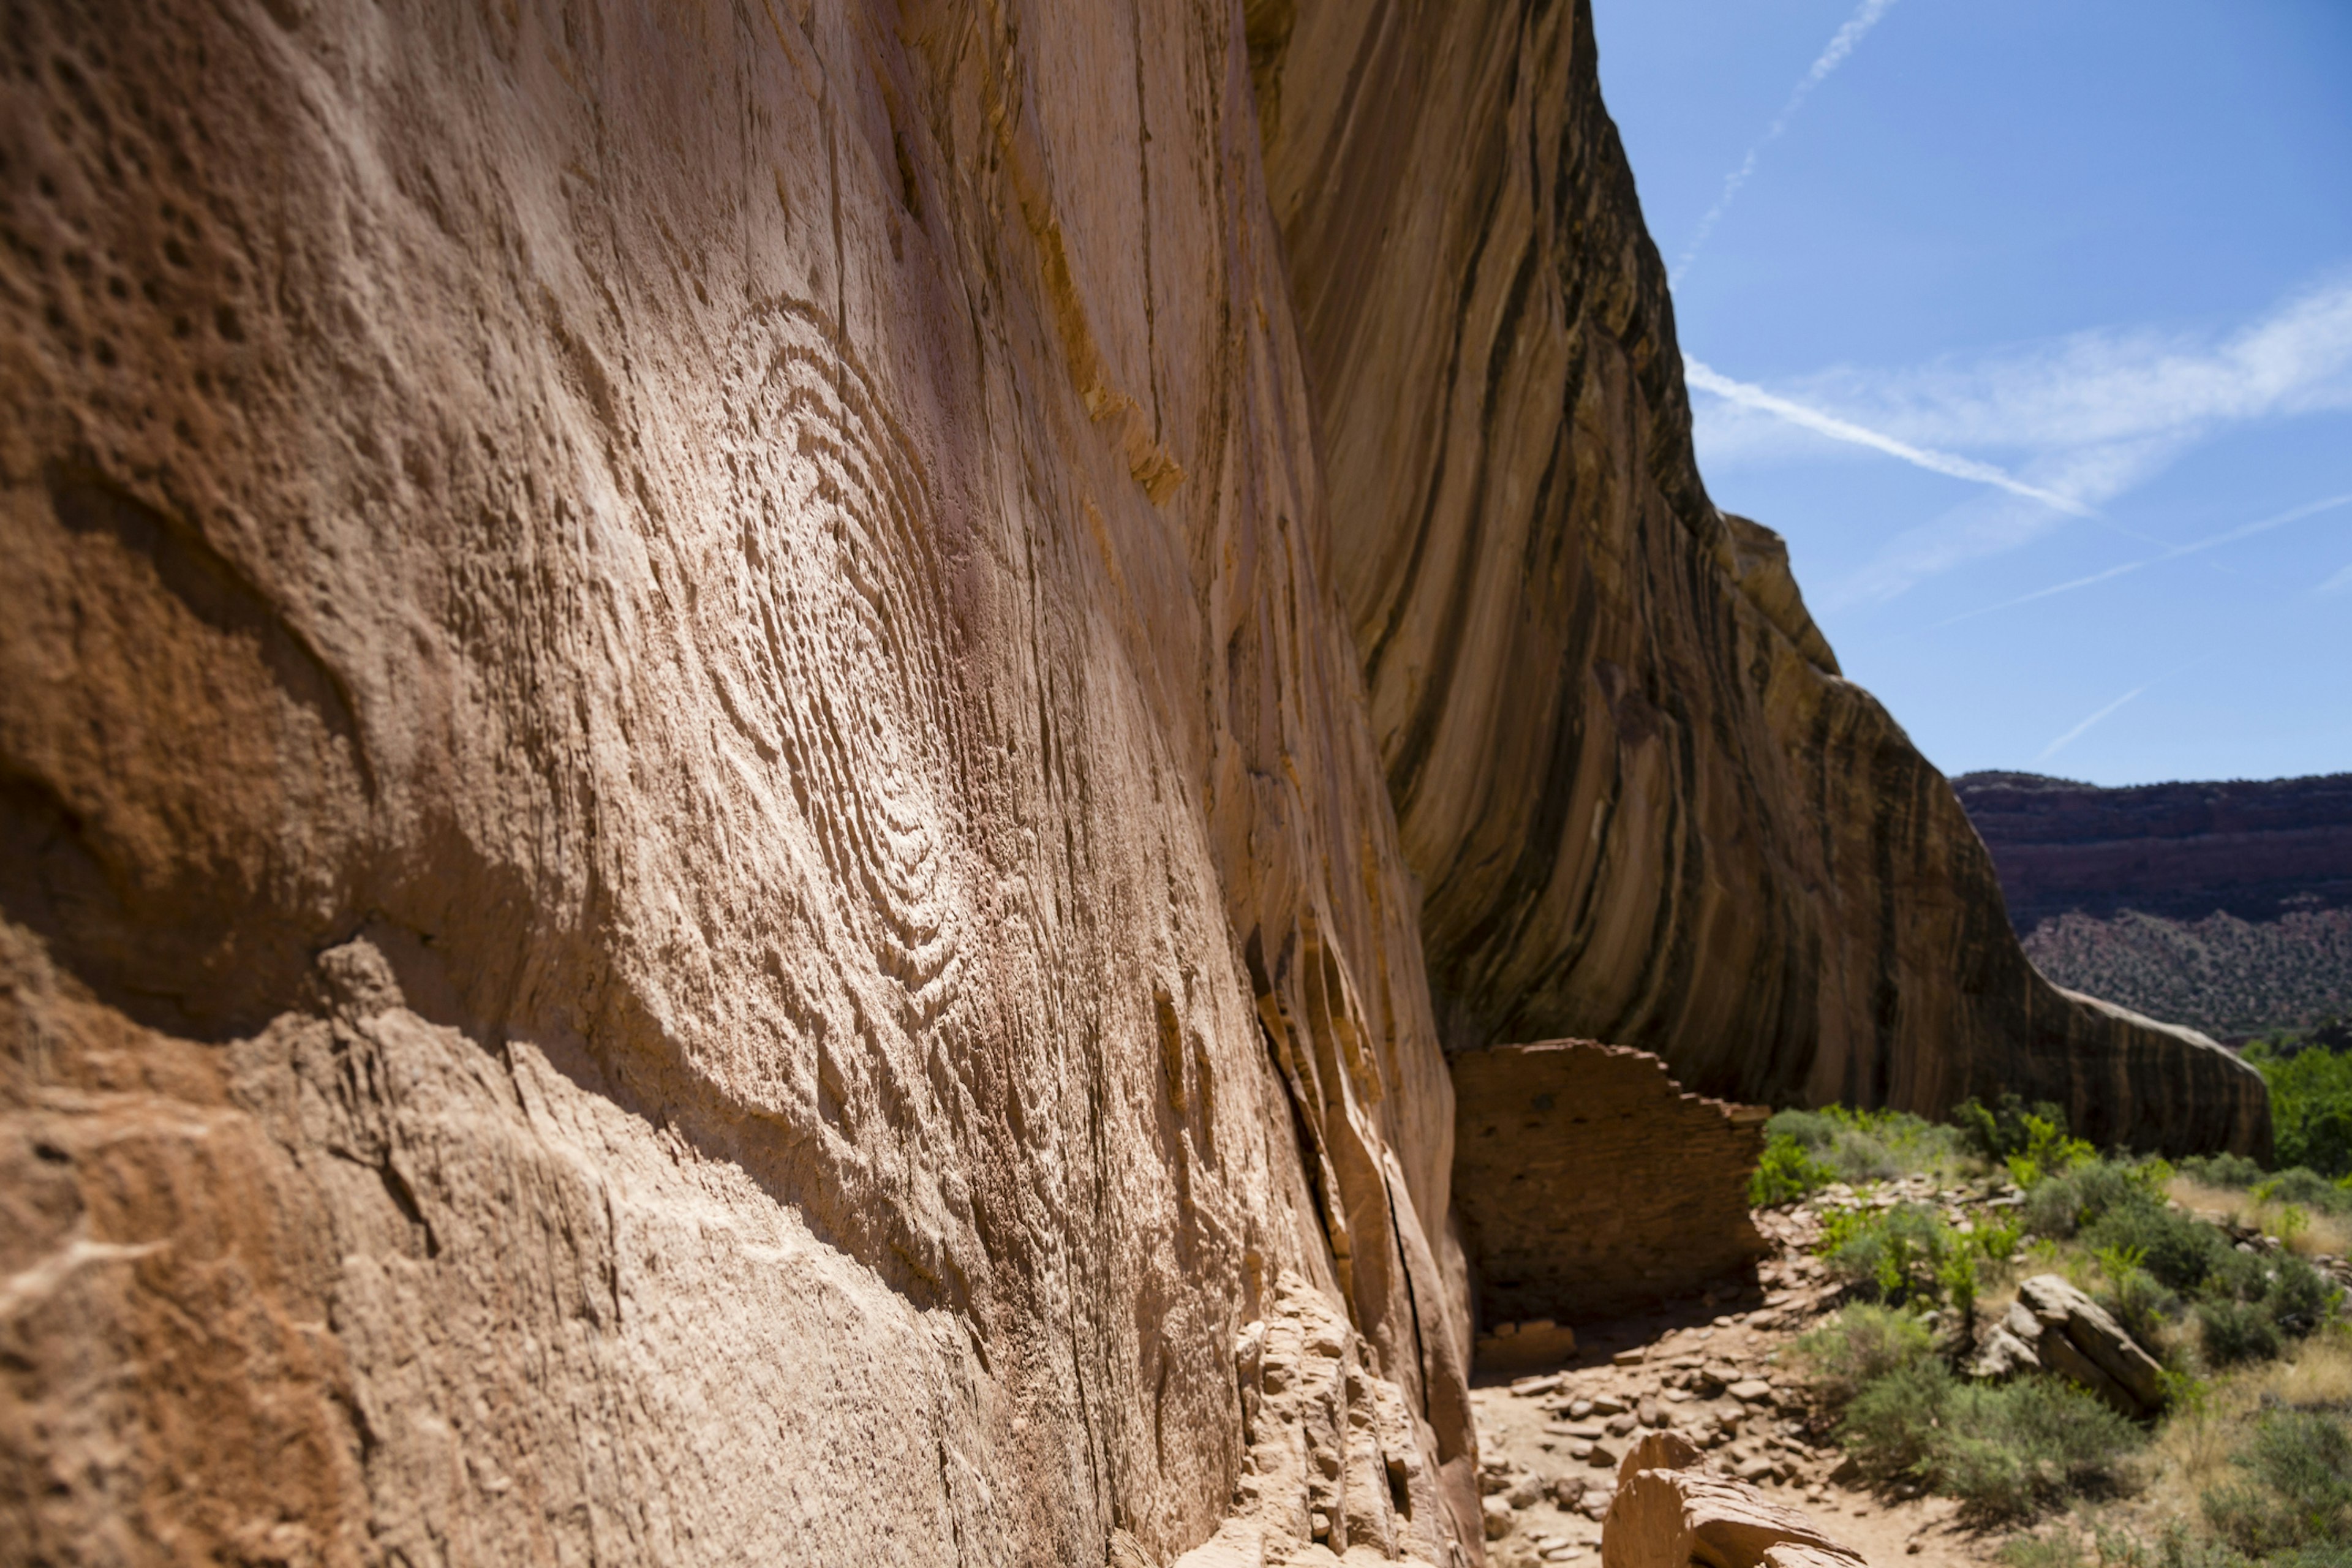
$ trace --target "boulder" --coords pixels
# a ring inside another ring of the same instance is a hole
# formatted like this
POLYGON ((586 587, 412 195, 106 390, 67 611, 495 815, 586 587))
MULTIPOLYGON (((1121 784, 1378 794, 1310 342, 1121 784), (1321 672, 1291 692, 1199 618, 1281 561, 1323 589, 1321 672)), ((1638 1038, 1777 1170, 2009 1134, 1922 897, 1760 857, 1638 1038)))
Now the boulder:
POLYGON ((1977 1353, 1969 1368, 1973 1376, 2002 1381, 2031 1371, 2041 1370, 2041 1363, 2031 1344, 2004 1324, 1994 1324, 1979 1341, 1977 1353))
POLYGON ((1616 1497, 1603 1522, 1601 1568, 1686 1568, 1696 1563, 1710 1568, 1753 1568, 1767 1562, 1780 1568, 1865 1568, 1862 1554, 1833 1540, 1806 1515, 1770 1500, 1744 1480, 1711 1475, 1702 1469, 1700 1451, 1678 1436, 1663 1432, 1647 1436, 1627 1455, 1619 1473, 1616 1497))
POLYGON ((2109 1313, 2062 1277, 2045 1274, 2025 1280, 2009 1313, 1987 1336, 1976 1363, 1988 1375, 2006 1375, 2035 1365, 2076 1382, 2128 1416, 2152 1415, 2166 1401, 2163 1369, 2109 1313))

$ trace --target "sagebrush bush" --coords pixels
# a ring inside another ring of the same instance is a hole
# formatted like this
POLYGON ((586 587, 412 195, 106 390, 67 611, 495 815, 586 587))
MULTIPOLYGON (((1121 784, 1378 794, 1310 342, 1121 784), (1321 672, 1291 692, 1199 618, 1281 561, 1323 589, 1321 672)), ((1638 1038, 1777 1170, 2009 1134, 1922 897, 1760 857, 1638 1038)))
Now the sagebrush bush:
POLYGON ((1953 1170, 1964 1162, 1968 1148, 1960 1131, 1905 1112, 1890 1110, 1860 1110, 1832 1105, 1818 1110, 1792 1110, 1777 1113, 1767 1125, 1768 1150, 1774 1140, 1785 1139, 1822 1166, 1834 1172, 1833 1179, 1854 1183, 1876 1181, 1908 1173, 1953 1170))
POLYGON ((2071 1533, 2063 1529, 2047 1535, 2019 1535, 2002 1544, 1995 1555, 2006 1568, 2077 1568, 2082 1561, 2082 1551, 2071 1533))
POLYGON ((2242 1190, 2249 1188, 2264 1178, 2265 1173, 2261 1165, 2247 1156, 2226 1152, 2209 1156, 2189 1155, 2179 1163, 2180 1173, 2206 1185, 2218 1188, 2242 1190))
POLYGON ((1793 1349, 1794 1360, 1816 1394, 1834 1408, 1848 1405, 1868 1384, 1933 1357, 1932 1336, 1915 1316, 1866 1302, 1846 1307, 1818 1328, 1799 1338, 1793 1349))
POLYGON ((2278 1355, 2285 1337, 2301 1338, 2313 1332, 2333 1317, 2342 1292, 2305 1260, 2289 1254, 2260 1255, 2229 1249, 2219 1254, 2199 1293, 2195 1312, 2206 1362, 2216 1368, 2278 1355))
POLYGON ((2331 1215, 2352 1215, 2352 1187, 2340 1181, 2333 1181, 2303 1165, 2280 1171, 2276 1175, 2249 1184, 2252 1195, 2263 1201, 2296 1205, 2331 1215))
POLYGON ((2310 1545, 2289 1552, 2273 1555, 2266 1560, 2264 1568, 2352 1568, 2352 1540, 2310 1545))
POLYGON ((2352 1541, 2352 1433, 2342 1415, 2327 1412, 2283 1409, 2265 1412, 2256 1423, 2247 1446, 2231 1459, 2245 1475, 2243 1481, 2209 1490, 2200 1500, 2208 1521, 2232 1546, 2255 1556, 2313 1549, 2341 1551, 2352 1541))
POLYGON ((2161 1284, 2176 1291, 2195 1290, 2213 1271, 2221 1256, 2231 1250, 2225 1236, 2212 1225, 2170 1208, 2143 1190, 2136 1190, 2109 1206, 2080 1233, 2083 1242, 2095 1249, 2136 1253, 2139 1268, 2161 1284))
POLYGON ((2143 1440, 2138 1430, 2096 1398, 2053 1377, 2032 1376, 2001 1385, 1960 1382, 1940 1361, 1923 1358, 1866 1383, 1838 1426, 1838 1437, 1864 1475, 1877 1481, 1912 1479, 1960 1500, 1965 1511, 1981 1521, 2021 1518, 2067 1497, 2116 1490, 2125 1481, 2124 1463, 2143 1440))
POLYGON ((2254 1360, 2275 1358, 2283 1345, 2277 1326, 2260 1304, 2224 1297, 2198 1302, 2195 1310, 2204 1358, 2209 1366, 2221 1368, 2254 1360))
POLYGON ((2096 1495, 2121 1489, 2126 1458, 2144 1441, 2137 1428, 2098 1399, 2068 1383, 2049 1377, 2027 1377, 2007 1384, 1960 1384, 1954 1387, 1929 1443, 1935 1485, 1961 1500, 1965 1510, 1982 1520, 2020 1518, 2070 1496, 2096 1495))
POLYGON ((2305 1259, 2288 1254, 2274 1258, 2263 1304, 2280 1331, 2298 1338, 2310 1334, 2327 1320, 2340 1292, 2333 1283, 2305 1259))
POLYGON ((1946 1364, 1931 1357, 1907 1362, 1865 1383, 1847 1405, 1836 1429, 1838 1439, 1864 1478, 1882 1483, 1912 1478, 1933 1484, 1929 1462, 1940 1417, 1958 1383, 1946 1364))
POLYGON ((2027 1183, 2022 1216, 2032 1234, 2061 1239, 2068 1238, 2116 1208, 2139 1203, 2162 1203, 2157 1194, 2172 1171, 2165 1163, 2091 1157, 2078 1162, 2063 1172, 2027 1183))
POLYGON ((2099 1301, 2142 1347, 2154 1354, 2163 1346, 2167 1326, 2180 1316, 2184 1308, 2183 1299, 2135 1263, 2110 1271, 2110 1289, 2099 1294, 2099 1301))

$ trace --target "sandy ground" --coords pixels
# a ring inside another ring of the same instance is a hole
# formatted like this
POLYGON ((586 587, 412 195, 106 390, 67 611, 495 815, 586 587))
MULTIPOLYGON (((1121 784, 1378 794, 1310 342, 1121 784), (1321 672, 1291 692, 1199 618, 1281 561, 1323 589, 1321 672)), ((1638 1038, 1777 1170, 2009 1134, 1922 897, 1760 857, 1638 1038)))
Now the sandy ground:
POLYGON ((1737 1300, 1688 1302, 1680 1310, 1589 1326, 1574 1355, 1508 1378, 1481 1376, 1473 1391, 1485 1489, 1514 1502, 1508 1532, 1487 1542, 1493 1568, 1530 1568, 1540 1562, 1597 1565, 1606 1489, 1613 1482, 1615 1460, 1645 1429, 1672 1426, 1707 1447, 1709 1466, 1745 1476, 1769 1499, 1811 1515, 1825 1533, 1880 1565, 1916 1562, 1922 1568, 1976 1568, 1990 1563, 2011 1531, 1977 1531, 1957 1524, 1951 1499, 1879 1496, 1835 1479, 1845 1458, 1812 1426, 1793 1379, 1775 1358, 1835 1305, 1835 1292, 1807 1249, 1812 1233, 1803 1219, 1767 1213, 1758 1218, 1777 1251, 1762 1264, 1757 1287, 1737 1300))

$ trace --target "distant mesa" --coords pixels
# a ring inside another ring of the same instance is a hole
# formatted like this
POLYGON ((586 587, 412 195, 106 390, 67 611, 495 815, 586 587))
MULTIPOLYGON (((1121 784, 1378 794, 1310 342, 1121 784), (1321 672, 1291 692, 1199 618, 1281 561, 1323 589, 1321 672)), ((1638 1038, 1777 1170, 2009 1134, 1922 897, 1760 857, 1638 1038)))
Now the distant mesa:
POLYGON ((2164 784, 2113 789, 2025 773, 1983 771, 1954 779, 1954 788, 1993 858, 2013 925, 2037 966, 2056 982, 2231 1039, 2311 1024, 2352 1009, 2352 773, 2281 780, 2164 784))

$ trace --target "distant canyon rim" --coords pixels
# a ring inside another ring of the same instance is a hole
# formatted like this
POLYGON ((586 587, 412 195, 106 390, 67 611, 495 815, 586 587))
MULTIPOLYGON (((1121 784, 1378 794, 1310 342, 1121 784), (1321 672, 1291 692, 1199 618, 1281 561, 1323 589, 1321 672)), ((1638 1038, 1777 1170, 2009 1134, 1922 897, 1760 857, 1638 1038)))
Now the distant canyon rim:
POLYGON ((2352 1015, 2352 774, 2105 788, 2026 773, 1976 773, 1955 779, 1956 789, 1992 855, 2015 929, 2039 969, 2063 984, 2232 1041, 2352 1015))
POLYGON ((1934 1112, 2005 1089, 2059 1103, 2085 1137, 2168 1152, 2268 1149, 2262 1081, 2202 1035, 2058 989, 2032 968, 1963 806, 1812 624, 1775 533, 1713 506, 1697 471, 1665 278, 1598 88, 1588 5, 779 0, 713 10, 605 0, 355 6, 329 0, 33 4, 0 32, 0 1562, 1139 1563, 1483 1560, 1472 1373, 1480 1297, 1463 1216, 1495 1196, 1459 1155, 1454 1058, 1552 1072, 1565 1039, 1653 1052, 1673 1076, 1637 1093, 1731 1148, 1757 1106, 1848 1102, 1934 1112))

